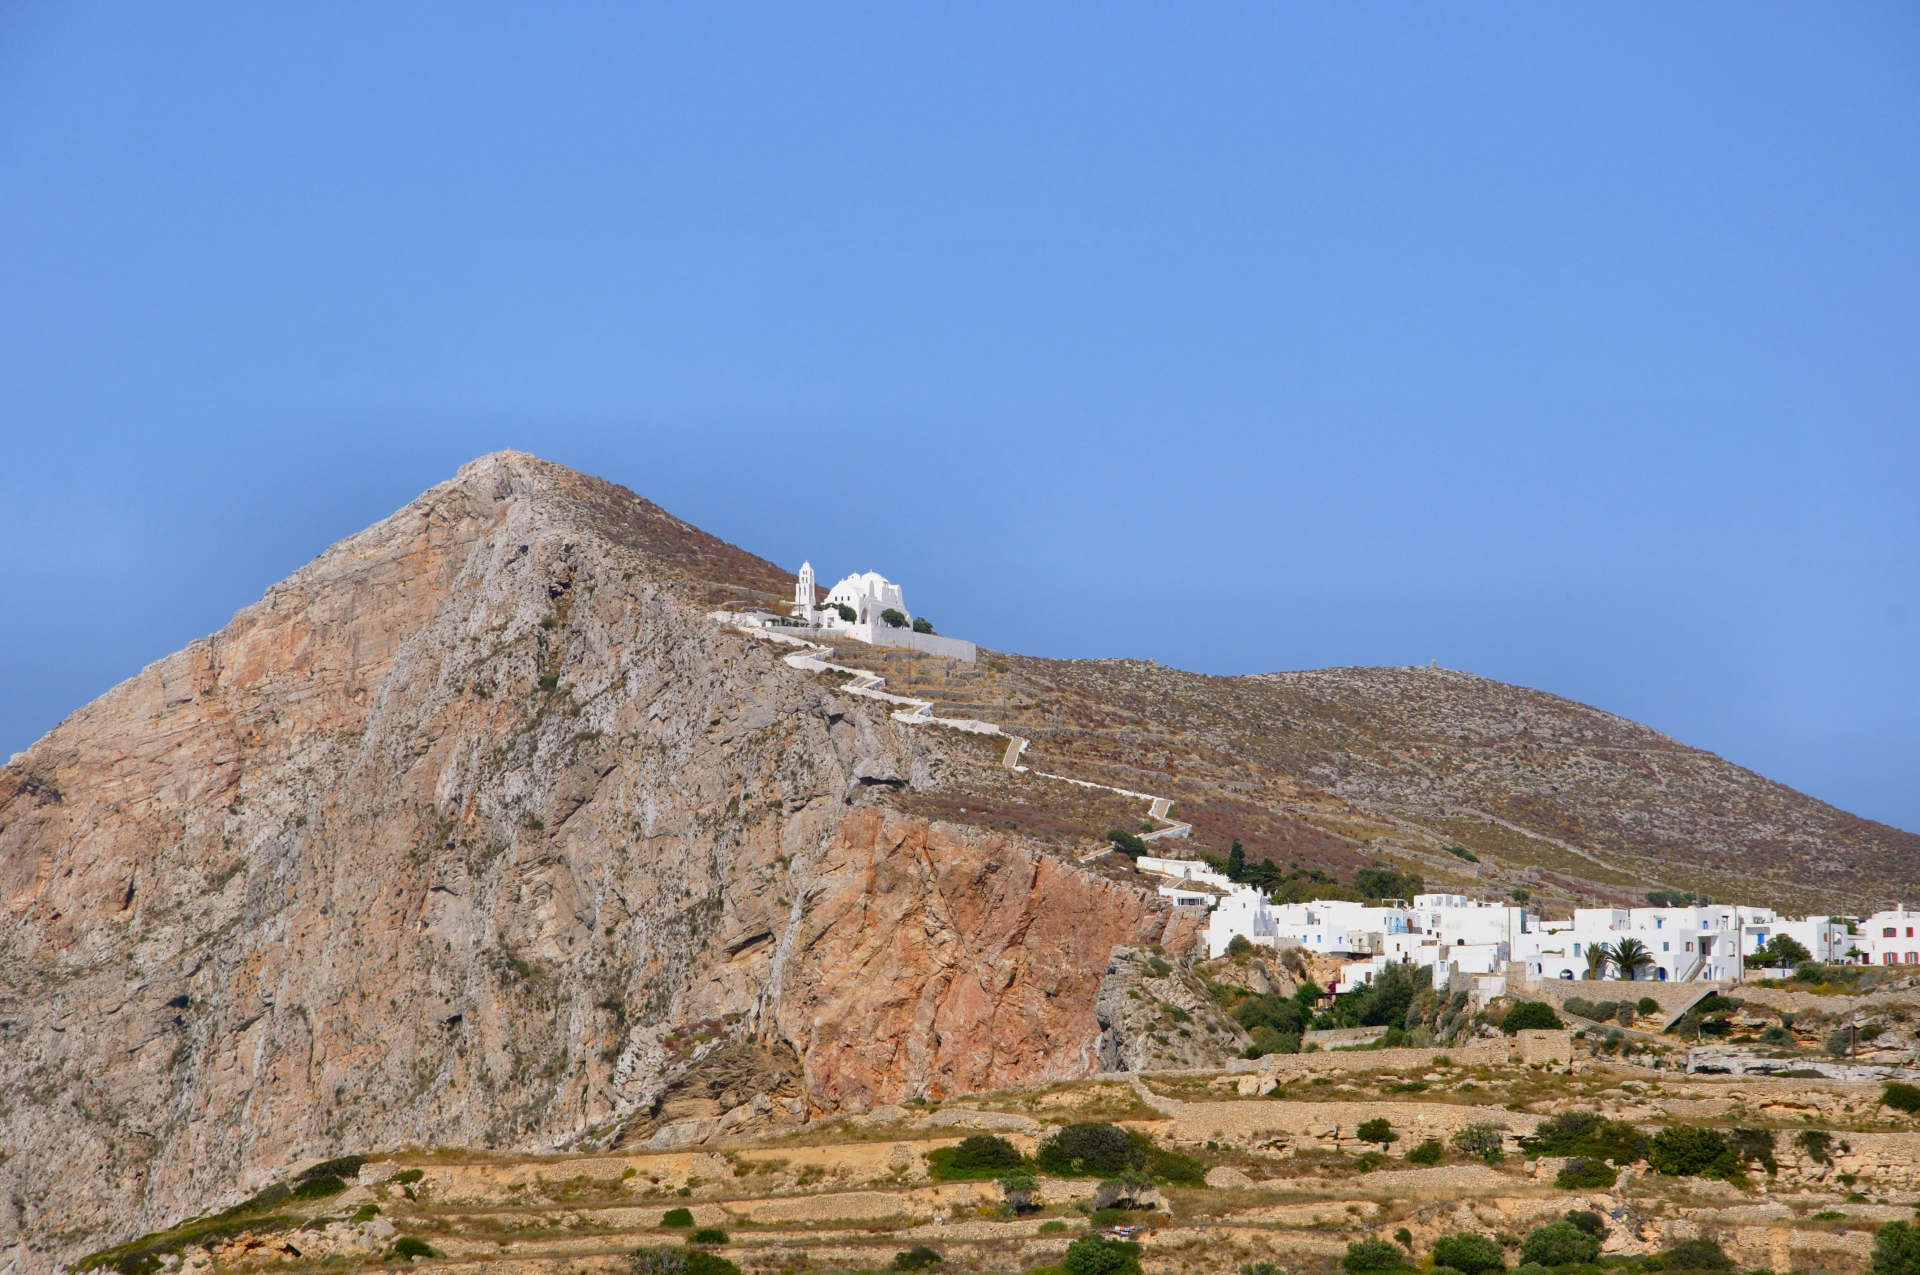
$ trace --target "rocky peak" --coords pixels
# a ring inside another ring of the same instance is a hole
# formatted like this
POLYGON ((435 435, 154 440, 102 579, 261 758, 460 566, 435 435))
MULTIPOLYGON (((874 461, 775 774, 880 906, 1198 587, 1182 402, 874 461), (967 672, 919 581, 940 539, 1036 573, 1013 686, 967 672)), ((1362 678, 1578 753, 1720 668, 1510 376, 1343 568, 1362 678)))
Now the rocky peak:
POLYGON ((1161 938, 1167 913, 1149 896, 1002 835, 917 819, 875 803, 946 766, 950 740, 844 695, 707 617, 715 604, 784 597, 792 578, 616 486, 516 452, 479 458, 384 521, 331 547, 212 635, 150 666, 75 713, 0 772, 0 1146, 0 1262, 27 1271, 215 1205, 299 1160, 409 1144, 537 1149, 587 1140, 680 1139, 913 1096, 1085 1074, 1097 1065, 1096 993, 1112 946, 1161 938), (715 1050, 735 1061, 719 1080, 693 1074, 715 1050))

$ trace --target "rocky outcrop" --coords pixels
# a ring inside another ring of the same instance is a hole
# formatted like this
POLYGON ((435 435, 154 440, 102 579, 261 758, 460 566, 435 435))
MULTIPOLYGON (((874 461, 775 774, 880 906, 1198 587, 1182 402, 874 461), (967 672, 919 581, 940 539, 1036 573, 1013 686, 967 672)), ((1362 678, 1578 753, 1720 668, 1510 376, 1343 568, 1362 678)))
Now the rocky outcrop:
POLYGON ((1216 1066, 1241 1053, 1251 1040, 1244 1031, 1220 1009, 1192 969, 1144 949, 1117 946, 1112 952, 1095 1006, 1101 1029, 1099 1044, 1102 1071, 1129 1071, 1216 1066))
POLYGON ((901 817, 885 801, 960 764, 937 728, 902 724, 781 663, 774 651, 712 623, 709 608, 779 595, 790 578, 618 488, 515 453, 484 458, 379 525, 331 548, 225 627, 109 691, 0 771, 0 1265, 26 1271, 234 1199, 292 1161, 407 1143, 538 1148, 674 1118, 803 1119, 819 1109, 1085 1073, 1095 1066, 1095 994, 1112 944, 1161 940, 1166 916, 1151 899, 996 834, 901 817), (689 1086, 673 1087, 718 1050, 766 1050, 689 1086))

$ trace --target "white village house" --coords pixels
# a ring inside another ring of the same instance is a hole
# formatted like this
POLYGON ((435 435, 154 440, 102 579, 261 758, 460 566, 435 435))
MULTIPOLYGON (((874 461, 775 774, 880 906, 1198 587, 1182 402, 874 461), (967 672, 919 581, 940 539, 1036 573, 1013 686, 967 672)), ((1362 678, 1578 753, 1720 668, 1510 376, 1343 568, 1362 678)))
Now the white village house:
POLYGON ((1577 909, 1571 922, 1546 923, 1524 907, 1445 894, 1422 894, 1407 903, 1368 904, 1340 899, 1276 905, 1257 887, 1235 883, 1197 862, 1142 856, 1139 869, 1167 878, 1158 891, 1180 905, 1213 907, 1205 934, 1209 958, 1223 955, 1236 936, 1263 948, 1291 947, 1354 959, 1342 966, 1336 989, 1368 984, 1390 963, 1430 969, 1435 986, 1447 986, 1455 975, 1499 975, 1510 968, 1528 978, 1579 980, 1592 977, 1589 953, 1597 944, 1614 953, 1623 939, 1637 940, 1648 960, 1631 973, 1608 960, 1601 977, 1661 981, 1730 981, 1740 979, 1746 957, 1759 953, 1777 934, 1792 937, 1823 963, 1859 959, 1882 964, 1920 964, 1920 913, 1903 908, 1874 915, 1854 934, 1845 920, 1824 916, 1788 920, 1765 908, 1724 905, 1672 907, 1577 909))
POLYGON ((1920 965, 1920 911, 1908 909, 1903 903, 1896 908, 1874 913, 1859 924, 1859 934, 1851 938, 1851 943, 1858 948, 1864 963, 1883 965, 1920 965))

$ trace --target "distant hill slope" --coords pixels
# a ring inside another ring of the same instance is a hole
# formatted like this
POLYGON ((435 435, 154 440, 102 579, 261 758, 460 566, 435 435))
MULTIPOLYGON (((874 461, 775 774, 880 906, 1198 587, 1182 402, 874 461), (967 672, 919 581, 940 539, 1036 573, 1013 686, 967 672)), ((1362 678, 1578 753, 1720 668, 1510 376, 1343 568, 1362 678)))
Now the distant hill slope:
MULTIPOLYGON (((1442 668, 1352 668, 1230 677, 1199 675, 1135 660, 1051 660, 987 653, 976 670, 896 653, 847 649, 840 658, 890 675, 948 712, 977 715, 1034 737, 1029 759, 1038 767, 1181 797, 1180 816, 1196 825, 1195 843, 1223 851, 1233 837, 1279 862, 1343 872, 1383 855, 1423 872, 1436 885, 1520 888, 1558 902, 1635 901, 1655 885, 1704 891, 1718 898, 1805 909, 1853 912, 1920 895, 1920 836, 1858 817, 1626 719, 1548 694, 1442 668), (1462 846, 1482 860, 1477 866, 1445 850, 1462 846)), ((1029 798, 1040 809, 1052 799, 1043 784, 1029 798)))

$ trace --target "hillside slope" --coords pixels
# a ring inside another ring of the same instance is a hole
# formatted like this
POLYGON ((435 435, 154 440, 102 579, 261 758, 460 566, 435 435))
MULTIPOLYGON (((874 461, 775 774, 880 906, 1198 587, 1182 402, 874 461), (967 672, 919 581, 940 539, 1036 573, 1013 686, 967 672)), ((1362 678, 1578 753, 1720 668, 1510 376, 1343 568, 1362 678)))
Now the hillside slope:
MULTIPOLYGON (((1553 695, 1439 668, 1352 668, 1228 677, 1201 675, 1135 660, 1050 660, 989 653, 972 669, 905 653, 846 649, 837 656, 935 701, 938 711, 983 717, 1034 739, 1027 759, 1041 769, 1179 797, 1179 816, 1195 825, 1195 844, 1220 850, 1239 837, 1253 854, 1341 874, 1382 857, 1424 873, 1435 886, 1524 889, 1555 905, 1639 900, 1649 887, 1669 886, 1788 909, 1854 913, 1920 894, 1920 836, 1855 816, 1636 723, 1553 695), (1446 852, 1448 845, 1468 848, 1478 865, 1446 852)), ((1009 805, 1001 826, 1043 830, 1061 793, 1042 784, 1009 805)))

